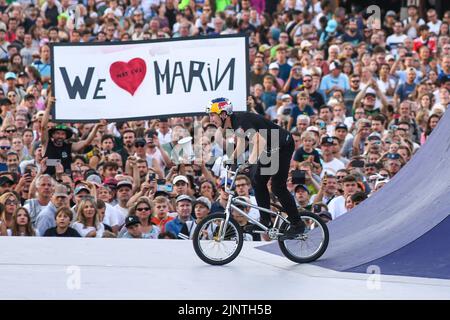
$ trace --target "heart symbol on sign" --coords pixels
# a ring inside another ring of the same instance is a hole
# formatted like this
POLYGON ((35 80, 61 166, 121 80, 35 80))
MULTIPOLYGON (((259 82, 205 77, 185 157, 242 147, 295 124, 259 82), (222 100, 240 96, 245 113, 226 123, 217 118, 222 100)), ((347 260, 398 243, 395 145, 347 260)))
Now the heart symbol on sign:
POLYGON ((116 85, 130 93, 133 97, 136 91, 139 87, 144 79, 146 74, 146 64, 144 60, 140 58, 134 58, 127 63, 120 61, 114 62, 110 67, 110 74, 111 78, 116 85))

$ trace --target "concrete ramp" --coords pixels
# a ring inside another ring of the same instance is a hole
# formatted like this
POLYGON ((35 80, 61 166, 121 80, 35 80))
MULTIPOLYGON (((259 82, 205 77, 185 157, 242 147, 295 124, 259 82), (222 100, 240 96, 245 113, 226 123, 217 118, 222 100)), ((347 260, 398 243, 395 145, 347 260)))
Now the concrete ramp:
MULTIPOLYGON (((426 143, 406 166, 383 188, 356 208, 329 224, 330 232, 330 243, 328 249, 322 258, 315 262, 316 265, 339 271, 351 271, 366 272, 368 266, 375 265, 379 267, 382 274, 397 274, 450 279, 449 245, 450 241, 450 223, 444 221, 450 213, 450 111, 446 113, 426 143)), ((260 248, 274 253, 278 252, 274 243, 260 248)))

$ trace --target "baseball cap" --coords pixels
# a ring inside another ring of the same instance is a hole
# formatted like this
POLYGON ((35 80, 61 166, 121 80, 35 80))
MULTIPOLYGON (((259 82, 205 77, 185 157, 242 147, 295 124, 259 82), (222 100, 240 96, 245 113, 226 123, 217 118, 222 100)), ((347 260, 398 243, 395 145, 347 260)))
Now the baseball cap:
POLYGON ((319 216, 319 217, 323 218, 322 217, 326 218, 330 220, 332 220, 332 216, 330 212, 326 211, 323 211, 318 214, 319 216))
POLYGON ((307 47, 311 47, 312 45, 312 43, 311 42, 307 40, 303 40, 300 45, 300 47, 302 50, 307 47))
POLYGON ((28 74, 22 71, 22 73, 21 71, 18 75, 18 77, 28 77, 28 74))
POLYGON ((271 63, 269 66, 269 70, 275 69, 279 69, 279 64, 275 62, 271 63))
POLYGON ((333 138, 328 136, 324 136, 321 140, 321 145, 332 145, 334 144, 334 140, 333 138))
POLYGON ((325 31, 329 33, 335 32, 337 28, 338 24, 337 25, 337 21, 332 19, 333 20, 329 20, 326 27, 325 31))
POLYGON ((377 140, 381 140, 381 138, 380 134, 376 132, 372 132, 368 137, 369 142, 370 141, 377 140))
POLYGON ((5 78, 6 80, 11 79, 15 79, 13 80, 17 79, 16 74, 13 72, 8 72, 5 74, 5 78))
POLYGON ((113 188, 117 187, 118 181, 114 178, 107 178, 104 180, 104 184, 110 187, 115 187, 113 188))
POLYGON ((68 197, 67 187, 63 185, 60 184, 55 187, 54 197, 68 197))
POLYGON ((80 193, 82 191, 88 191, 86 192, 90 193, 89 187, 88 189, 87 186, 81 184, 77 186, 74 191, 74 195, 76 195, 80 193))
POLYGON ((13 185, 14 183, 13 179, 12 181, 8 176, 1 176, 0 179, 0 186, 2 186, 6 184, 13 185))
POLYGON ((305 130, 307 131, 311 131, 319 133, 319 128, 318 130, 317 126, 310 126, 305 130))
POLYGON ((178 203, 180 201, 186 200, 191 202, 192 204, 192 198, 190 196, 186 195, 179 195, 176 199, 176 203, 178 203))
POLYGON ((290 99, 291 99, 291 95, 287 94, 283 94, 281 97, 281 100, 290 99))
POLYGON ((0 99, 0 106, 7 106, 12 104, 10 100, 6 98, 2 99, 0 99))
POLYGON ((386 17, 388 16, 392 16, 395 17, 396 15, 395 11, 391 10, 390 10, 386 13, 386 17))
POLYGON ((368 88, 365 94, 365 96, 369 95, 373 95, 371 96, 376 97, 376 93, 375 90, 371 89, 373 88, 368 88))
POLYGON ((97 185, 101 185, 102 183, 101 177, 99 175, 95 174, 92 174, 87 177, 86 181, 93 183, 97 185))
MULTIPOLYGON (((224 187, 225 185, 225 178, 222 178, 220 182, 220 187, 224 187)), ((231 179, 227 179, 227 187, 230 187, 232 183, 231 179)))
POLYGON ((210 210, 211 210, 211 201, 207 198, 203 196, 199 197, 195 200, 194 205, 195 208, 195 205, 200 204, 204 205, 206 207, 210 210))
POLYGON ((346 124, 341 122, 342 123, 338 123, 335 128, 335 130, 340 129, 344 129, 348 131, 348 128, 346 124))
POLYGON ((395 57, 392 55, 386 55, 385 59, 386 61, 395 60, 395 57))
POLYGON ((307 192, 309 194, 310 192, 306 185, 302 184, 298 184, 300 185, 296 185, 294 190, 296 193, 299 188, 300 188, 307 192))
POLYGON ((132 184, 129 180, 122 180, 118 182, 117 185, 117 189, 121 188, 119 187, 127 186, 132 189, 133 185, 132 184))
POLYGON ((341 68, 341 63, 340 65, 339 61, 335 60, 336 61, 331 62, 329 68, 330 71, 332 71, 337 68, 341 68))
POLYGON ((129 216, 127 216, 125 220, 125 225, 127 228, 133 225, 139 224, 141 223, 138 217, 133 215, 129 216))
POLYGON ((189 181, 187 177, 183 175, 180 175, 176 176, 173 180, 173 184, 175 184, 180 181, 182 181, 186 183, 187 184, 189 184, 189 181))

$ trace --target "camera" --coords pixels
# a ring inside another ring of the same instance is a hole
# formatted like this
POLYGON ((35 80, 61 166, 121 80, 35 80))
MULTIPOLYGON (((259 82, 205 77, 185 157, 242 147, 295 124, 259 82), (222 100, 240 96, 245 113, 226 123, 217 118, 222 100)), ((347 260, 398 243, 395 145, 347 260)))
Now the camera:
POLYGON ((295 184, 305 184, 306 182, 306 171, 304 170, 296 170, 292 171, 292 183, 295 184))

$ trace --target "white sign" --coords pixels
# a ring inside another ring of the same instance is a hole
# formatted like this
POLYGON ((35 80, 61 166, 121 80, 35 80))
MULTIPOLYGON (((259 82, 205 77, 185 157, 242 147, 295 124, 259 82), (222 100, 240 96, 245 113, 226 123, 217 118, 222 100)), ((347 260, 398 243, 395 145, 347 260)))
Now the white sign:
POLYGON ((52 45, 52 80, 53 90, 56 101, 53 113, 54 119, 61 122, 68 121, 87 122, 92 120, 107 119, 111 120, 149 118, 163 115, 170 116, 185 114, 203 114, 209 101, 218 97, 226 97, 232 101, 235 111, 246 111, 246 101, 248 93, 248 80, 247 38, 243 36, 220 36, 222 37, 161 40, 120 43, 58 44, 52 45))

